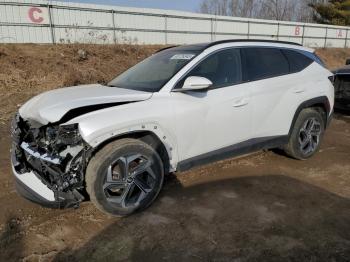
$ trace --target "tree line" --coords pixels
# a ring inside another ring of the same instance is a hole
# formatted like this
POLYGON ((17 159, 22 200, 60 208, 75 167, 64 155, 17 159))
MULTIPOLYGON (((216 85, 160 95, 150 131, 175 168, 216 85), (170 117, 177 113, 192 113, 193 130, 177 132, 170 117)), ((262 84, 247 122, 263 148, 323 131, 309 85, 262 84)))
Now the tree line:
POLYGON ((218 15, 229 16, 252 18, 267 19, 285 21, 308 22, 314 22, 326 24, 343 25, 350 25, 350 0, 328 0, 330 1, 324 0, 202 0, 199 10, 202 13, 218 15))

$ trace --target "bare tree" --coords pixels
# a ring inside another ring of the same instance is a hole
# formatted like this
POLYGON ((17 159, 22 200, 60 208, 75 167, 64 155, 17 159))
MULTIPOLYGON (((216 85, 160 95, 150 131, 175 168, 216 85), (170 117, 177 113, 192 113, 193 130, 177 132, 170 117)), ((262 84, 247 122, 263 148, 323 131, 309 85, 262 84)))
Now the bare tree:
POLYGON ((261 15, 260 13, 261 18, 277 20, 291 20, 292 11, 291 9, 293 5, 290 0, 267 0, 261 2, 262 6, 262 10, 261 15))
POLYGON ((230 4, 233 16, 247 17, 250 18, 255 16, 259 11, 258 6, 256 5, 259 0, 248 0, 244 1, 229 1, 231 2, 230 4))
POLYGON ((242 17, 253 18, 257 18, 277 20, 292 21, 311 22, 313 18, 313 12, 309 5, 310 3, 323 2, 326 0, 202 0, 199 12, 218 15, 242 17))
POLYGON ((256 0, 248 0, 244 1, 240 1, 238 7, 238 11, 241 16, 248 17, 253 17, 255 8, 254 7, 256 0))

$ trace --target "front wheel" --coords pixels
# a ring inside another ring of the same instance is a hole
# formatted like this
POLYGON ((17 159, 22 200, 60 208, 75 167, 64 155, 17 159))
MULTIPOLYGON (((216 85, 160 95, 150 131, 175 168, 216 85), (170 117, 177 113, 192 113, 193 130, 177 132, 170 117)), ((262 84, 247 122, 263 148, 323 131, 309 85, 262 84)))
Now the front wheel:
POLYGON ((157 152, 151 147, 140 140, 132 139, 121 139, 107 145, 98 152, 91 160, 87 168, 86 175, 86 188, 92 202, 102 211, 110 215, 117 216, 125 216, 147 207, 152 203, 159 193, 162 187, 164 176, 164 170, 162 161, 157 152))
POLYGON ((291 134, 288 145, 286 146, 285 151, 288 155, 292 157, 300 160, 304 160, 309 158, 315 154, 318 151, 323 137, 325 124, 322 116, 320 112, 312 108, 308 108, 301 111, 296 121, 291 134))

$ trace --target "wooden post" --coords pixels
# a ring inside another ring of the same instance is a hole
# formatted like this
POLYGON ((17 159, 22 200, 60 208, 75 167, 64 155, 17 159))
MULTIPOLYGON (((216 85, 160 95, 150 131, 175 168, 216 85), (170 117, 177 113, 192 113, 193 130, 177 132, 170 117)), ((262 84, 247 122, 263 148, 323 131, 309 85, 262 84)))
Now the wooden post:
POLYGON ((302 45, 304 46, 305 30, 305 23, 303 26, 302 39, 302 45))
POLYGON ((114 18, 115 11, 113 10, 111 10, 112 19, 113 33, 113 41, 115 45, 117 42, 116 30, 115 17, 114 18))
POLYGON ((247 34, 249 40, 250 38, 250 20, 248 20, 248 31, 247 34))
POLYGON ((168 31, 167 33, 168 29, 168 18, 166 14, 164 17, 164 30, 165 36, 164 34, 165 40, 165 45, 169 44, 168 43, 168 31))
POLYGON ((48 13, 49 23, 51 38, 52 44, 56 44, 54 29, 52 15, 51 8, 52 10, 52 5, 48 4, 47 3, 48 13))
POLYGON ((347 44, 348 36, 349 29, 346 29, 346 35, 345 40, 345 44, 344 48, 347 48, 347 44))

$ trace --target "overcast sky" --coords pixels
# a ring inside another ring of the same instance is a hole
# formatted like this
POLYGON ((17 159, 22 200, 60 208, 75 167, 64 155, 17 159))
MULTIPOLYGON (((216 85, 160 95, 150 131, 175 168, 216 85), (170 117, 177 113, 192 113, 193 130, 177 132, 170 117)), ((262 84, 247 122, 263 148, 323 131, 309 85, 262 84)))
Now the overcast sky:
POLYGON ((186 11, 195 12, 199 9, 199 5, 202 0, 103 0, 99 1, 95 0, 60 0, 66 2, 79 2, 84 3, 101 4, 114 5, 134 7, 149 8, 163 9, 178 10, 186 11))

